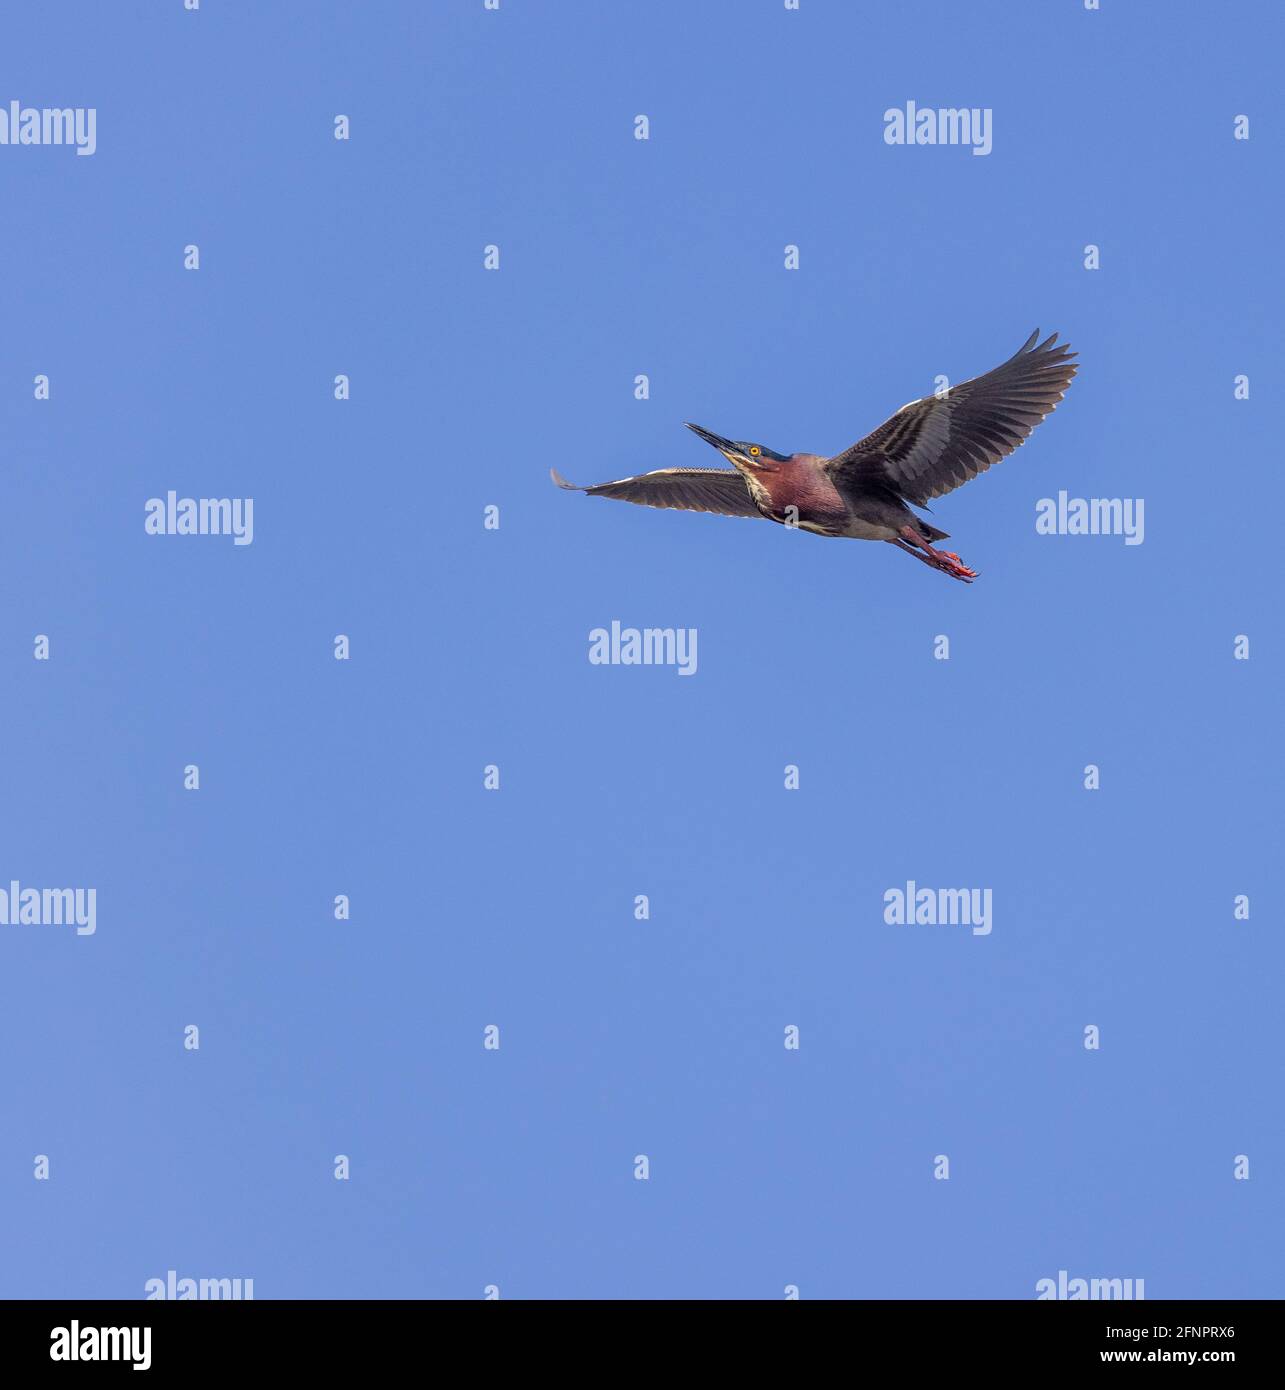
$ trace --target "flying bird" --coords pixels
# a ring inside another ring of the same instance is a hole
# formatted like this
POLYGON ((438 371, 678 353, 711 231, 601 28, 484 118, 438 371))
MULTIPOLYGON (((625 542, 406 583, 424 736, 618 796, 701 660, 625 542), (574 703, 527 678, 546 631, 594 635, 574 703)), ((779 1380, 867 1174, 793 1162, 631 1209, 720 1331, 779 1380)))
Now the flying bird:
POLYGON ((659 508, 673 508, 765 519, 825 536, 888 542, 953 578, 970 584, 978 575, 953 553, 933 547, 950 536, 910 511, 966 483, 1018 448, 1061 400, 1077 369, 1072 351, 1053 334, 1040 343, 1038 329, 1015 354, 990 372, 906 405, 864 438, 832 458, 809 453, 781 454, 761 444, 730 440, 689 422, 687 427, 724 455, 734 468, 667 468, 580 489, 551 469, 553 481, 562 488, 659 508))

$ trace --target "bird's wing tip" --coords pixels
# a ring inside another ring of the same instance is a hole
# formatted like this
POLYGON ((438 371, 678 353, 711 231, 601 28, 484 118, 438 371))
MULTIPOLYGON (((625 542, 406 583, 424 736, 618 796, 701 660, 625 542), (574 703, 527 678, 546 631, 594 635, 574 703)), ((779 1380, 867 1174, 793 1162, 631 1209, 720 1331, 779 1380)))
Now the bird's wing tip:
POLYGON ((1038 356, 1042 359, 1047 358, 1050 362, 1063 363, 1078 355, 1065 340, 1058 342, 1060 335, 1057 331, 1040 341, 1041 331, 1037 328, 1028 338, 1014 357, 1038 356))
POLYGON ((582 490, 576 485, 572 484, 561 475, 555 468, 550 468, 550 475, 553 482, 559 487, 565 490, 582 490))

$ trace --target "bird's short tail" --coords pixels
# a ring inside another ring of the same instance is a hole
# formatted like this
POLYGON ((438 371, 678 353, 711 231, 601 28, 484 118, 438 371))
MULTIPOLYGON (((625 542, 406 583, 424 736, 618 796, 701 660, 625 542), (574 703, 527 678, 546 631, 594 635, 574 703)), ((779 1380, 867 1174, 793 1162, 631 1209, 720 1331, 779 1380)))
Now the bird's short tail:
POLYGON ((916 518, 915 523, 918 530, 931 542, 948 539, 949 534, 927 523, 920 518, 916 518))

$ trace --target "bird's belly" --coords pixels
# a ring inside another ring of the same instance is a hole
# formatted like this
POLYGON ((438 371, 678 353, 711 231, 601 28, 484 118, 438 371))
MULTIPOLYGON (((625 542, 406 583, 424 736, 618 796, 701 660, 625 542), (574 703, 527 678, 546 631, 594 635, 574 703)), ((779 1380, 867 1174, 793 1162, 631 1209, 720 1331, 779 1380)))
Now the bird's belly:
POLYGON ((876 541, 885 541, 896 537, 897 531, 895 527, 882 523, 868 521, 858 517, 850 517, 840 534, 848 538, 876 541))
POLYGON ((816 512, 806 513, 794 520, 786 514, 773 514, 771 518, 819 535, 835 538, 850 538, 868 540, 885 540, 897 534, 895 528, 851 516, 846 512, 816 512))

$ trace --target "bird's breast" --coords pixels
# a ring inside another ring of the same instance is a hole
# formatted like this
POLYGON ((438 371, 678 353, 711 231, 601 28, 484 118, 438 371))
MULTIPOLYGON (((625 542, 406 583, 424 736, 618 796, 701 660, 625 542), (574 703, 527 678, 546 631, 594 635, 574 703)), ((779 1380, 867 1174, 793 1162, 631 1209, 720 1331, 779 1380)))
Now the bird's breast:
POLYGON ((823 534, 842 534, 848 522, 848 509, 846 503, 824 471, 806 465, 784 465, 776 472, 761 475, 758 479, 766 496, 766 508, 775 519, 823 534))

